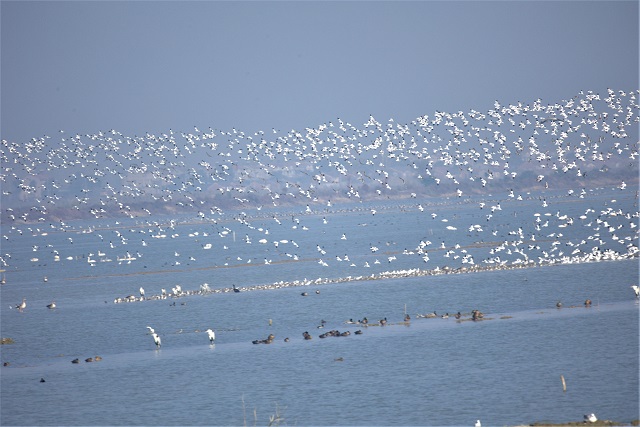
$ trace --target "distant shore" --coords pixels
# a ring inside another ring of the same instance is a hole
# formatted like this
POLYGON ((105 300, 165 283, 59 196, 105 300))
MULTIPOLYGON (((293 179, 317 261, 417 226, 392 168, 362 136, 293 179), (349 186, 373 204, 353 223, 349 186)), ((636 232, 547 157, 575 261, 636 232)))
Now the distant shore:
POLYGON ((612 426, 640 426, 640 419, 636 419, 630 422, 622 422, 607 420, 599 420, 595 422, 578 421, 574 421, 562 423, 551 423, 543 421, 530 424, 526 425, 519 425, 513 427, 527 427, 531 426, 536 427, 552 427, 575 426, 591 426, 595 427, 612 426))

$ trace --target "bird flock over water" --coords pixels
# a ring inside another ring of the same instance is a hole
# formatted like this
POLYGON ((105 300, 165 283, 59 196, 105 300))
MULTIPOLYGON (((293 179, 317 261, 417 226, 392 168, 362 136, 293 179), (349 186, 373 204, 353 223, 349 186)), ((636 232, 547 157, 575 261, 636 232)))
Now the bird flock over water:
MULTIPOLYGON (((26 235, 42 237, 42 244, 32 245, 31 264, 78 260, 64 252, 79 238, 70 233, 65 247, 52 245, 47 239, 49 233, 78 230, 72 220, 102 220, 104 230, 89 226, 81 231, 91 234, 102 247, 80 257, 91 268, 104 261, 127 265, 144 259, 144 249, 164 239, 178 238, 178 219, 158 220, 187 215, 193 221, 211 225, 210 231, 189 234, 206 251, 228 251, 231 242, 246 246, 262 246, 262 258, 226 257, 223 265, 268 265, 286 262, 315 262, 319 267, 352 266, 355 274, 314 279, 286 278, 278 283, 211 288, 206 283, 193 290, 183 290, 179 284, 147 295, 118 297, 113 302, 132 302, 189 295, 298 286, 502 268, 638 258, 638 92, 609 89, 602 94, 586 90, 560 102, 495 102, 488 111, 435 112, 402 124, 391 118, 382 123, 372 116, 358 127, 340 118, 302 130, 249 131, 196 127, 187 131, 169 130, 126 135, 113 129, 85 133, 62 131, 21 141, 1 141, 2 224, 4 241, 26 235), (305 233, 319 233, 331 225, 331 214, 349 210, 365 212, 373 218, 385 213, 390 201, 397 201, 396 209, 424 214, 424 221, 445 233, 437 241, 419 230, 414 246, 399 250, 381 249, 386 242, 372 240, 365 252, 354 253, 353 230, 341 230, 338 235, 342 251, 337 253, 298 237, 305 233), (611 188, 634 198, 633 210, 618 208, 616 200, 594 201, 581 213, 563 211, 564 200, 589 200, 596 188, 611 188), (434 197, 449 197, 448 202, 476 207, 474 222, 461 225, 454 215, 446 216, 430 202, 434 197), (538 203, 538 213, 510 229, 505 229, 517 203, 538 203), (570 227, 589 230, 578 240, 567 239, 570 227), (407 258, 414 260, 411 268, 394 268, 407 258), (120 225, 120 221, 136 221, 135 230, 120 225), (472 238, 473 244, 460 244, 460 234, 472 238), (130 251, 128 246, 134 239, 141 250, 130 251), (309 221, 321 216, 321 224, 309 221), (366 271, 377 267, 375 275, 366 271)), ((173 245, 166 245, 169 268, 202 262, 196 255, 184 256, 173 245)), ((3 252, 0 256, 0 269, 11 272, 14 254, 3 252)))

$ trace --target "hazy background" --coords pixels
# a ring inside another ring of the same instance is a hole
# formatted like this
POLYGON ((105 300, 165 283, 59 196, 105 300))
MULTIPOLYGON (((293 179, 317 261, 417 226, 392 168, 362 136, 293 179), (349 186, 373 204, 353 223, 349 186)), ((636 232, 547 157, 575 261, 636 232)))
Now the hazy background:
POLYGON ((167 131, 190 131, 195 126, 229 130, 234 127, 245 131, 302 129, 340 118, 359 126, 372 115, 381 121, 405 122, 435 111, 489 110, 497 99, 503 103, 530 102, 540 97, 546 103, 570 98, 581 90, 635 90, 638 86, 638 1, 358 2, 169 2, 135 1, 103 2, 85 1, 71 2, 1 1, 1 138, 16 142, 59 132, 82 133, 113 129, 128 135, 167 131))

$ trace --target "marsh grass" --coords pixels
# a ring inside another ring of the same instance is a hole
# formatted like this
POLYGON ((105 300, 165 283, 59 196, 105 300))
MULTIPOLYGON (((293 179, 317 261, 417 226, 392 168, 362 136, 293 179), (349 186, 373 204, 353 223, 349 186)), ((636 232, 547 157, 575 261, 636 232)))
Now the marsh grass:
MULTIPOLYGON (((273 415, 269 415, 269 421, 266 425, 270 427, 273 426, 279 426, 286 421, 281 409, 276 402, 275 408, 275 412, 273 415)), ((247 427, 246 404, 245 405, 244 395, 242 395, 243 421, 243 426, 247 427)), ((256 427, 258 424, 257 408, 253 407, 253 426, 256 427)))

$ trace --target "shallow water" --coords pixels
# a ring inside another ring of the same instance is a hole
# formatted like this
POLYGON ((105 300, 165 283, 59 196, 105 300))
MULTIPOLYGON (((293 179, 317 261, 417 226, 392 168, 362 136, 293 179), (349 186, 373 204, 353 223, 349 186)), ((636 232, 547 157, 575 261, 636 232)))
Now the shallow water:
MULTIPOLYGON (((630 287, 639 277, 638 259, 584 263, 571 263, 469 273, 363 280, 368 275, 395 270, 461 265, 436 247, 445 241, 447 248, 477 250, 477 264, 495 245, 462 227, 473 222, 476 205, 434 206, 432 210, 459 222, 456 236, 425 213, 394 208, 372 216, 367 208, 326 214, 299 217, 309 230, 293 229, 294 222, 284 214, 279 225, 269 216, 252 219, 255 230, 229 222, 215 225, 186 221, 167 231, 178 236, 161 239, 149 238, 148 225, 76 223, 68 232, 52 232, 45 236, 4 229, 3 253, 12 253, 2 292, 2 335, 16 341, 2 346, 1 397, 1 424, 11 425, 266 425, 277 411, 285 425, 471 425, 480 418, 484 425, 512 425, 543 420, 561 422, 582 419, 583 414, 594 412, 601 419, 629 421, 638 417, 638 367, 639 306, 630 287), (196 290, 205 282, 218 291, 236 284, 244 290, 117 304, 113 299, 133 294, 143 285, 148 297, 181 283, 183 290, 196 290), (349 278, 357 280, 248 291, 250 286, 319 278, 349 278), (419 256, 402 254, 425 236, 432 240, 431 262, 425 264, 419 256), (415 318, 435 310, 438 314, 462 312, 464 320, 415 318), (344 324, 346 320, 366 317, 373 323, 387 317, 387 327, 344 324), (319 338, 321 333, 334 329, 351 332, 351 336, 319 338), (163 346, 157 350, 147 329, 150 325, 161 335, 163 346), (250 343, 272 333, 277 337, 271 345, 250 343), (482 322, 468 320, 474 308, 486 314, 482 322), (143 255, 130 263, 116 261, 126 253, 143 255), (210 346, 204 329, 216 329, 216 344, 210 346), (11 307, 26 297, 28 306, 22 313, 11 307), (90 252, 95 260, 111 258, 112 262, 87 263, 90 252), (54 298, 59 308, 49 311, 45 306, 54 298), (59 250, 62 261, 53 261, 51 250, 59 250), (84 358, 102 356, 101 362, 85 363, 84 358), (302 340, 304 330, 312 334, 313 340, 302 340), (211 251, 201 248, 207 240, 213 243, 211 251), (589 309, 582 305, 587 297, 594 302, 589 309), (223 235, 216 234, 225 227, 235 231, 223 235), (567 391, 562 392, 561 374, 566 379, 567 391), (405 312, 411 315, 411 323, 402 322, 405 312), (318 263, 319 257, 331 265, 327 268, 318 263), (128 240, 123 245, 115 230, 128 240), (95 225, 90 234, 79 231, 95 225), (249 233, 253 244, 242 241, 249 233), (269 226, 269 235, 257 229, 269 226), (257 243, 264 236, 269 244, 257 243)), ((508 232, 522 225, 531 229, 538 202, 522 203, 493 239, 498 242, 510 239, 508 232)), ((562 229, 561 249, 590 236, 594 229, 576 225, 562 229)), ((584 201, 563 201, 562 212, 584 213, 584 201)), ((551 251, 550 228, 535 240, 551 251)), ((616 232, 637 244, 637 234, 621 226, 616 232)), ((617 197, 617 203, 629 211, 634 198, 617 197)), ((607 219, 612 227, 626 223, 616 216, 607 219)), ((622 245, 610 240, 603 247, 622 245)), ((606 193, 597 200, 612 200, 606 193)))

